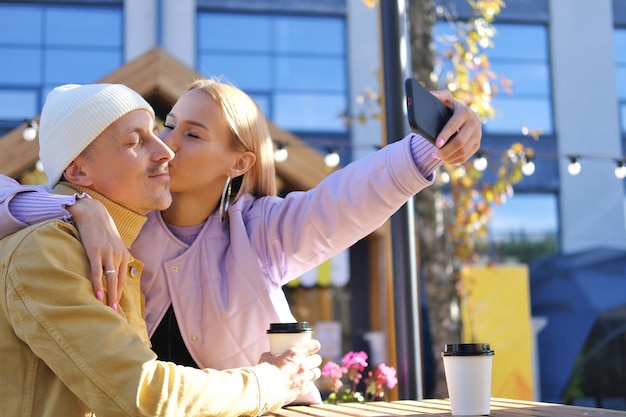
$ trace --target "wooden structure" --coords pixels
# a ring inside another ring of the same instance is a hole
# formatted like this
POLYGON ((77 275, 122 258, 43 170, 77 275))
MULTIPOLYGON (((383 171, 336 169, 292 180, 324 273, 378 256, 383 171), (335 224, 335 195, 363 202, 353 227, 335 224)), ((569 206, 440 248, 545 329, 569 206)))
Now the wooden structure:
MULTIPOLYGON (((449 400, 440 400, 430 399, 421 401, 409 400, 387 402, 349 403, 335 405, 325 404, 306 406, 299 406, 287 407, 276 413, 271 413, 266 415, 277 417, 358 417, 403 416, 407 417, 428 416, 451 417, 451 412, 449 400)), ((585 407, 528 401, 492 398, 490 415, 496 417, 626 417, 626 411, 585 407)))

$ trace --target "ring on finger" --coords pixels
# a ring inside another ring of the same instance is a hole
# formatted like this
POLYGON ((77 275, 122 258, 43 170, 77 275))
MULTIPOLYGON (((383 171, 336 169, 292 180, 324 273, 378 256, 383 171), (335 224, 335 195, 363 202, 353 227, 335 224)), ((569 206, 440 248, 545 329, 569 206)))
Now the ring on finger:
POLYGON ((116 270, 114 269, 108 269, 104 271, 104 275, 115 274, 116 272, 116 270))

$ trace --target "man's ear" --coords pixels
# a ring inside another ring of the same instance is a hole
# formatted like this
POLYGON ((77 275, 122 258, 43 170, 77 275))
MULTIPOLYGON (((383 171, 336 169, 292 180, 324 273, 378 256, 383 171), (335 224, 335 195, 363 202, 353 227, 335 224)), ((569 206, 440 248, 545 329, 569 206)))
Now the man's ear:
POLYGON ((244 174, 253 166, 256 161, 256 156, 253 152, 247 151, 240 154, 237 158, 231 169, 231 177, 235 178, 244 174))
POLYGON ((63 175, 67 181, 73 184, 87 187, 93 184, 93 182, 88 172, 84 168, 79 159, 77 158, 70 163, 63 173, 63 175))

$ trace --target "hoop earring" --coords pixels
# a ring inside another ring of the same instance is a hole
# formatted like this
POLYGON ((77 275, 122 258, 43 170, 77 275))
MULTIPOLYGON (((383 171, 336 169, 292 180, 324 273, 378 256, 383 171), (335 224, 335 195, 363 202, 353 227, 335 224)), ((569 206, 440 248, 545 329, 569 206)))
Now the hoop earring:
POLYGON ((232 183, 231 178, 229 175, 225 183, 221 197, 219 208, 219 215, 221 223, 228 223, 228 210, 230 203, 232 188, 232 183))

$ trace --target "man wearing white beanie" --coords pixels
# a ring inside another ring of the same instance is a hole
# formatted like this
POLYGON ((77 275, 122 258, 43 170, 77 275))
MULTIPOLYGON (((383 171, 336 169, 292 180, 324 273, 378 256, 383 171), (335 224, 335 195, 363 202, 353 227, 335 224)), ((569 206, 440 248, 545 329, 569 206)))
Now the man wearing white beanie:
MULTIPOLYGON (((143 301, 139 286, 142 262, 130 259, 124 292, 116 311, 93 297, 89 263, 76 228, 68 222, 52 221, 28 227, 0 240, 0 367, 2 416, 82 416, 95 414, 101 416, 223 416, 256 415, 275 410, 296 398, 319 374, 319 342, 291 349, 275 358, 266 353, 262 358, 265 362, 250 368, 222 371, 193 369, 155 360, 156 356, 149 348, 149 340, 143 318, 143 301)), ((111 215, 127 247, 134 241, 149 212, 166 208, 170 203, 168 165, 174 154, 156 136, 154 111, 140 95, 123 85, 109 84, 67 85, 56 88, 49 95, 40 119, 40 158, 55 192, 63 194, 83 193, 103 204, 111 215)))

